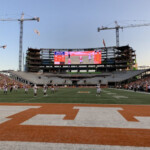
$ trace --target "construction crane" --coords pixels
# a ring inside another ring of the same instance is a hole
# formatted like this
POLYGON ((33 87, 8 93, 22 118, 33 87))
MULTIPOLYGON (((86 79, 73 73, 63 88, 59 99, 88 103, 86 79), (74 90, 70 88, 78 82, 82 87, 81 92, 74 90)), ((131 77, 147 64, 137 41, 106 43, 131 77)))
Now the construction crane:
POLYGON ((116 31, 116 47, 119 47, 119 29, 121 29, 133 27, 139 27, 146 26, 150 26, 150 23, 140 24, 133 24, 126 26, 122 26, 118 25, 117 21, 115 21, 116 26, 114 27, 107 27, 101 26, 103 27, 98 27, 97 30, 99 32, 102 30, 108 30, 115 29, 116 31))
POLYGON ((35 21, 39 22, 40 20, 40 18, 39 17, 29 18, 24 18, 24 12, 23 14, 22 12, 21 17, 20 19, 0 19, 0 21, 19 21, 20 23, 20 31, 19 46, 19 71, 22 71, 22 52, 23 38, 23 22, 26 21, 35 21))

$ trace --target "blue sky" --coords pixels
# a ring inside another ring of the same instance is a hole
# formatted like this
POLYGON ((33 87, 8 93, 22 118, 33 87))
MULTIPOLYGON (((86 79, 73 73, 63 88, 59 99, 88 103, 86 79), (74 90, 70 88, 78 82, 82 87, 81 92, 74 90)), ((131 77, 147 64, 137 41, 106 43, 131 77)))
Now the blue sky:
MULTIPOLYGON (((22 12, 24 12, 25 16, 24 18, 40 17, 40 22, 32 21, 24 22, 23 39, 23 51, 25 54, 28 47, 37 48, 84 48, 99 47, 103 47, 102 40, 104 39, 107 46, 116 46, 115 30, 109 30, 105 31, 97 32, 97 27, 106 26, 110 27, 115 26, 114 21, 117 20, 119 25, 125 26, 132 24, 137 24, 150 23, 150 0, 0 0, 1 5, 0 14, 0 19, 13 18, 20 18, 22 12), (40 30, 40 37, 34 33, 34 29, 40 30)), ((0 45, 8 44, 6 49, 0 49, 0 70, 7 69, 11 69, 18 70, 19 45, 19 38, 20 26, 18 21, 14 22, 12 21, 8 22, 4 22, 0 21, 0 45)), ((120 44, 121 46, 129 44, 132 48, 136 50, 137 58, 138 65, 150 65, 150 26, 145 27, 129 28, 120 31, 120 44)))

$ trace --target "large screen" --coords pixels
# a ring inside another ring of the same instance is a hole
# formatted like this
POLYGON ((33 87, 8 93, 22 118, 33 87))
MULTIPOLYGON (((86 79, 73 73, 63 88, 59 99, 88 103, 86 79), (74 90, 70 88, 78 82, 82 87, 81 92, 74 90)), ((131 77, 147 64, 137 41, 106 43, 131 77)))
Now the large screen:
POLYGON ((54 64, 57 65, 62 65, 66 64, 70 65, 75 64, 101 64, 101 52, 100 50, 96 50, 94 51, 73 51, 55 52, 54 55, 54 64))

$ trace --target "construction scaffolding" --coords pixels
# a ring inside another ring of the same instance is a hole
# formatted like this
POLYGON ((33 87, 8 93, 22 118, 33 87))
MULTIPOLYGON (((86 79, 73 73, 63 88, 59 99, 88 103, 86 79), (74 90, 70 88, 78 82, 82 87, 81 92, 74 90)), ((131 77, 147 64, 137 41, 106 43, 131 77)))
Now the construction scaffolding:
POLYGON ((41 49, 28 48, 26 58, 26 70, 29 72, 38 72, 42 70, 44 72, 56 72, 58 73, 75 71, 79 72, 82 70, 89 72, 89 70, 93 70, 95 72, 110 72, 120 70, 132 70, 135 68, 136 62, 136 57, 135 50, 133 50, 130 46, 126 45, 128 46, 114 47, 103 47, 95 48, 75 49, 45 49, 41 48, 41 49), (100 50, 101 52, 101 64, 74 64, 70 65, 68 64, 58 65, 54 64, 54 54, 55 52, 74 51, 97 51, 95 50, 100 50))

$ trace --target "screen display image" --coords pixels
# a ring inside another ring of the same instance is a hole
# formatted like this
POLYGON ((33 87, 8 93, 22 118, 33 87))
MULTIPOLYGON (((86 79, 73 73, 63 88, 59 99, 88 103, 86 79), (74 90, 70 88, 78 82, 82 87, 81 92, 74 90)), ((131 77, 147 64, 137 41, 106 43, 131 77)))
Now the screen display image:
POLYGON ((62 64, 61 65, 65 64, 65 52, 55 52, 54 55, 54 64, 58 65, 62 64))
POLYGON ((57 64, 55 65, 59 64, 61 65, 66 64, 70 65, 75 64, 101 64, 101 52, 100 50, 97 50, 93 51, 74 51, 68 52, 70 51, 60 52, 55 52, 54 55, 54 64, 57 64))

